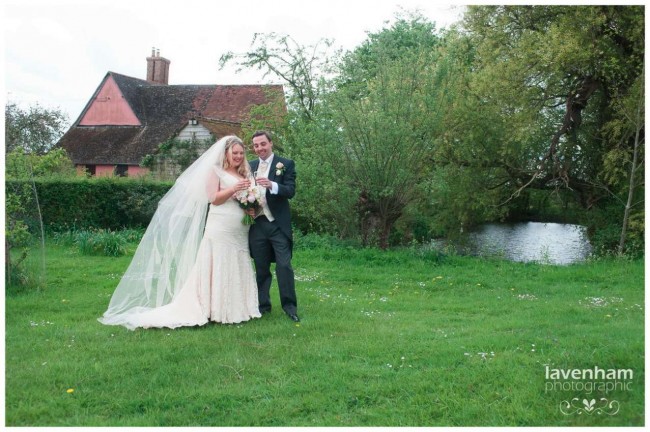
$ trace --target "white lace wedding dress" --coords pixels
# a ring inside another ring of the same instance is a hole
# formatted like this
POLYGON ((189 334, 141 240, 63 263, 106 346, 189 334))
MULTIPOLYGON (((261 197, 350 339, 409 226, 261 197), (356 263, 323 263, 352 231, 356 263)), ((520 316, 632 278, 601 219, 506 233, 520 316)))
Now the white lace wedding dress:
MULTIPOLYGON (((210 205, 204 234, 199 247, 195 263, 182 289, 177 293, 169 304, 155 308, 135 308, 121 315, 117 320, 113 319, 109 324, 119 324, 131 329, 140 327, 147 328, 192 326, 205 324, 209 321, 221 323, 238 323, 260 317, 257 288, 253 267, 249 252, 248 237, 249 226, 242 224, 244 213, 235 200, 231 199, 219 206, 210 205)), ((223 189, 229 187, 240 180, 226 172, 221 171, 218 177, 223 189)))

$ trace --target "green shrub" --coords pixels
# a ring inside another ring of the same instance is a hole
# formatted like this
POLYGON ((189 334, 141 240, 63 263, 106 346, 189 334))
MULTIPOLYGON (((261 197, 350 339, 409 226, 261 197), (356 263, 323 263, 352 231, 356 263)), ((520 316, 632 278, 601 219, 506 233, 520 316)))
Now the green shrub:
MULTIPOLYGON (((596 257, 605 257, 615 255, 619 255, 618 249, 621 233, 621 225, 623 210, 617 202, 612 202, 591 212, 584 224, 588 226, 589 240, 593 248, 592 254, 596 257)), ((638 258, 643 256, 645 245, 645 229, 644 222, 645 214, 643 210, 631 213, 626 237, 625 248, 622 254, 630 258, 638 258)))
POLYGON ((435 264, 439 264, 443 262, 447 255, 446 251, 443 251, 439 248, 435 247, 432 243, 427 243, 429 244, 419 245, 415 244, 408 248, 409 254, 412 258, 415 258, 427 262, 435 264))
POLYGON ((144 233, 144 229, 125 229, 120 231, 120 233, 123 237, 127 243, 139 243, 142 238, 144 233))
POLYGON ((46 284, 44 270, 45 272, 44 258, 42 249, 33 242, 27 246, 19 248, 15 248, 9 251, 10 257, 6 262, 11 264, 5 266, 5 283, 6 293, 11 295, 29 292, 45 288, 46 284))
POLYGON ((326 234, 318 234, 314 233, 302 234, 300 230, 294 230, 294 244, 296 248, 300 250, 319 249, 332 249, 342 247, 355 247, 359 245, 349 240, 345 241, 334 236, 326 234))
POLYGON ((49 235, 49 238, 51 238, 55 244, 62 246, 73 246, 75 243, 75 230, 68 230, 66 231, 60 231, 54 232, 49 235))
POLYGON ((74 243, 83 255, 93 255, 120 256, 127 254, 127 241, 126 237, 123 233, 100 229, 95 231, 79 231, 73 234, 74 243))
POLYGON ((6 154, 5 172, 6 178, 19 179, 30 179, 33 177, 56 177, 60 178, 64 177, 73 178, 77 176, 76 168, 64 149, 60 148, 51 149, 46 154, 29 153, 25 153, 22 148, 17 148, 6 154))

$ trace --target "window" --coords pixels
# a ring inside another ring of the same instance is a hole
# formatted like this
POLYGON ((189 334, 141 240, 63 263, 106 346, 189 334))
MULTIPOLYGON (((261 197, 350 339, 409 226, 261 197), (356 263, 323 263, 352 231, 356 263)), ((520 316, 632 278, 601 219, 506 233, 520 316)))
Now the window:
POLYGON ((115 175, 121 177, 126 177, 128 174, 128 165, 124 164, 117 164, 115 168, 115 175))

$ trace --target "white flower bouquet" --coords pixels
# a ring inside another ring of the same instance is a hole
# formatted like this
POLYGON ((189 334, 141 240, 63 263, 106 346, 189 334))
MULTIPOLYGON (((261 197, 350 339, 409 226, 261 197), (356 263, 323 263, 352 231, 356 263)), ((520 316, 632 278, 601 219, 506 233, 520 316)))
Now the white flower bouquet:
POLYGON ((253 185, 246 189, 236 192, 233 197, 237 201, 239 205, 246 212, 241 222, 245 225, 251 225, 255 223, 254 218, 247 211, 250 209, 258 210, 262 206, 265 195, 265 189, 257 185, 253 185))

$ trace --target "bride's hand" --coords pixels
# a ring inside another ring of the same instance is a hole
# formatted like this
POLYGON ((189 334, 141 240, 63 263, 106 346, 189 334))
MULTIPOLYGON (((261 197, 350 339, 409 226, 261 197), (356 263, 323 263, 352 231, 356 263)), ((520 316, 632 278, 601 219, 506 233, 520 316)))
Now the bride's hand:
POLYGON ((235 184, 235 192, 247 189, 250 185, 250 181, 248 180, 242 180, 235 184))

